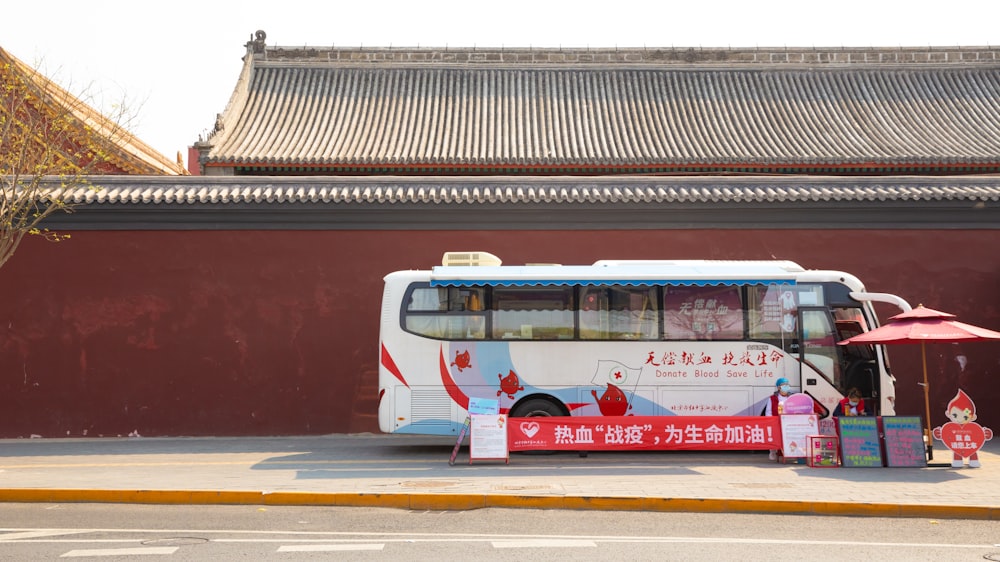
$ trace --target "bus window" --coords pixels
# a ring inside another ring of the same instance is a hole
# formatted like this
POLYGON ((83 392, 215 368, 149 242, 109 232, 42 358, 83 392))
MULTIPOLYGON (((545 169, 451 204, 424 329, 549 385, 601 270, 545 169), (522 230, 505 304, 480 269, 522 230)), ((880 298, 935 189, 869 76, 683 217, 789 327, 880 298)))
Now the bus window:
POLYGON ((743 338, 743 306, 739 286, 667 286, 664 290, 664 338, 670 340, 731 340, 743 338))
POLYGON ((485 335, 485 313, 483 312, 484 288, 433 287, 416 287, 411 290, 405 313, 404 328, 408 331, 429 337, 443 339, 483 339, 485 335))
POLYGON ((494 287, 493 292, 493 338, 498 339, 574 339, 574 327, 575 303, 573 297, 574 291, 572 287, 494 287))
POLYGON ((786 341, 796 337, 797 305, 796 293, 791 286, 773 284, 771 285, 755 285, 748 288, 748 301, 747 306, 749 337, 755 340, 763 340, 786 341))
POLYGON ((638 287, 612 286, 610 287, 586 287, 581 289, 580 320, 580 339, 647 340, 659 338, 656 291, 655 287, 638 287))
POLYGON ((820 310, 801 310, 803 359, 832 383, 834 387, 838 389, 842 387, 841 376, 842 372, 838 356, 837 341, 837 334, 828 311, 824 309, 820 310))

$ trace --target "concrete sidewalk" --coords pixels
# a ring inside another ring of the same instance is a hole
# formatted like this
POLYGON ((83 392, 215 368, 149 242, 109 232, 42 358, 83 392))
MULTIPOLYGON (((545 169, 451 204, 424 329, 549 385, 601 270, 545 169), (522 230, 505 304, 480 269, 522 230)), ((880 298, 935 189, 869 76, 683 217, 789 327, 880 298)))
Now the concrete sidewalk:
POLYGON ((454 439, 414 436, 361 434, 302 437, 244 438, 119 438, 0 440, 0 502, 116 502, 206 504, 371 506, 429 510, 459 510, 488 507, 716 512, 753 512, 986 519, 1000 520, 1000 443, 990 441, 980 455, 982 468, 950 468, 951 452, 936 443, 932 465, 926 468, 820 468, 770 462, 766 454, 743 452, 669 452, 512 455, 508 464, 493 461, 470 463, 464 447, 455 466, 447 464, 454 439))

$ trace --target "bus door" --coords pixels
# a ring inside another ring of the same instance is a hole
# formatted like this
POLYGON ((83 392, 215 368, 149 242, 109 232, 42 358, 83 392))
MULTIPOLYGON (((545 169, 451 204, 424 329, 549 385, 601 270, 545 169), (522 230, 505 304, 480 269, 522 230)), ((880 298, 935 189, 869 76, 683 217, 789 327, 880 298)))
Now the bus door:
POLYGON ((826 410, 825 414, 832 412, 843 395, 839 390, 842 386, 843 368, 841 360, 841 351, 837 345, 838 339, 835 320, 827 307, 798 306, 798 352, 800 363, 800 379, 803 392, 807 393, 823 405, 826 410))
MULTIPOLYGON (((857 388, 864 400, 868 413, 880 414, 882 410, 881 405, 882 387, 876 352, 873 345, 854 345, 838 346, 842 357, 843 373, 841 389, 845 395, 852 388, 857 388)), ((849 319, 843 320, 838 318, 836 324, 839 342, 864 333, 861 322, 855 319, 849 319)))

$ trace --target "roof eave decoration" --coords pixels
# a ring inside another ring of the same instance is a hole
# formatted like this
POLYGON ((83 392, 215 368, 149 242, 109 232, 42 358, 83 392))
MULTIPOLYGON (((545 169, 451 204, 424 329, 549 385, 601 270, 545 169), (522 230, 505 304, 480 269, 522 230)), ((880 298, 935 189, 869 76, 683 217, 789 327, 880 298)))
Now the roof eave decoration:
MULTIPOLYGON (((66 193, 66 200, 76 203, 171 205, 178 204, 252 204, 271 203, 317 205, 393 205, 498 206, 541 203, 562 205, 613 204, 775 204, 825 202, 891 202, 913 204, 951 201, 970 209, 993 207, 1000 201, 1000 176, 893 176, 823 177, 801 176, 737 176, 723 177, 675 176, 667 178, 642 176, 594 177, 513 178, 500 176, 477 178, 427 177, 273 177, 147 177, 140 183, 126 176, 95 177, 91 183, 101 189, 79 188, 66 193)), ((52 187, 59 188, 59 181, 54 178, 52 187)))

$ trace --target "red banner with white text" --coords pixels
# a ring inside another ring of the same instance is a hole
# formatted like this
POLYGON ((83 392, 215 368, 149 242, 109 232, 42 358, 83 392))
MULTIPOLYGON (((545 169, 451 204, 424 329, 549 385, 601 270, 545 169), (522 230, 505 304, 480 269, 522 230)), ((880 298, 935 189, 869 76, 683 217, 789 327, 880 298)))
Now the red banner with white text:
POLYGON ((729 416, 723 417, 701 416, 571 416, 556 417, 510 418, 508 422, 508 446, 510 451, 549 450, 593 451, 602 450, 736 450, 781 449, 780 422, 778 416, 729 416))

